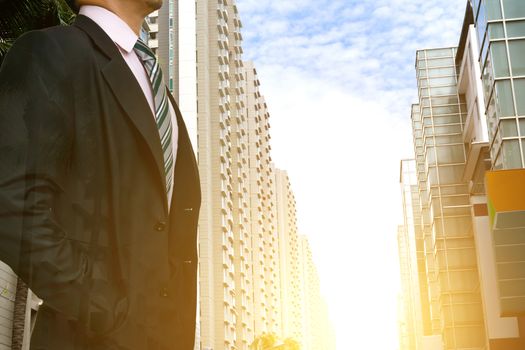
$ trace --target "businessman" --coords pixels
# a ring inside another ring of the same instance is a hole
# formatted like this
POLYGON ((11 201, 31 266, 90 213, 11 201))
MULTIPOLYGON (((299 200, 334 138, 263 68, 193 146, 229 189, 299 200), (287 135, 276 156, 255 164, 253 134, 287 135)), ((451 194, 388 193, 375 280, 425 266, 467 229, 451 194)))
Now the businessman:
POLYGON ((197 226, 200 203, 200 186, 196 161, 182 116, 166 86, 157 59, 138 35, 145 16, 162 6, 162 0, 78 0, 79 14, 72 26, 50 28, 25 34, 13 46, 0 69, 0 259, 8 264, 44 302, 39 311, 31 341, 31 349, 46 350, 108 349, 133 350, 193 350, 196 314, 197 252, 197 226))

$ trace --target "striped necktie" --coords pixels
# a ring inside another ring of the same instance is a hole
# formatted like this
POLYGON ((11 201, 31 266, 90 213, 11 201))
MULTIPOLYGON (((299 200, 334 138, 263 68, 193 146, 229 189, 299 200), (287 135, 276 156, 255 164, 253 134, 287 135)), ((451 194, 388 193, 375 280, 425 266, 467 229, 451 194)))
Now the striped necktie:
POLYGON ((172 131, 171 119, 169 113, 168 99, 166 87, 164 83, 161 68, 155 56, 149 47, 143 41, 139 39, 133 49, 141 60, 150 79, 153 93, 155 108, 155 120, 158 128, 163 154, 166 185, 166 193, 169 194, 171 189, 173 178, 173 166, 172 131))

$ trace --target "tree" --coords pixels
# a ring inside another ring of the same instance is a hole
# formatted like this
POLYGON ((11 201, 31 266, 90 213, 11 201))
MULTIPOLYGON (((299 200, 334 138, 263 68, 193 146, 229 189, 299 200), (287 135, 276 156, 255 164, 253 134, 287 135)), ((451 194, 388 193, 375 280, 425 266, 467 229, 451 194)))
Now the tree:
POLYGON ((74 0, 0 0, 0 63, 2 62, 5 55, 14 42, 19 36, 28 31, 58 25, 71 24, 75 17, 75 14, 69 5, 74 0))
POLYGON ((276 334, 272 333, 263 333, 263 334, 255 338, 250 347, 251 350, 268 350, 273 348, 276 344, 278 340, 278 338, 276 334))
POLYGON ((287 350, 301 350, 301 348, 300 343, 296 340, 292 338, 288 338, 284 340, 284 349, 287 350))
POLYGON ((299 342, 292 338, 288 338, 283 341, 274 333, 265 333, 257 337, 256 337, 250 346, 250 350, 302 350, 299 342))

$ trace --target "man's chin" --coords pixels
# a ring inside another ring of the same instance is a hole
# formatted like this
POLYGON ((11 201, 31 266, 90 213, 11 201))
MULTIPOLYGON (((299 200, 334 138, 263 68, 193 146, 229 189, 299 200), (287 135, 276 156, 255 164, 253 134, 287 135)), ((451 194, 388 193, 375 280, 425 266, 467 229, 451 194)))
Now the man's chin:
POLYGON ((151 12, 155 11, 161 8, 163 3, 163 0, 147 0, 146 2, 150 11, 151 12))

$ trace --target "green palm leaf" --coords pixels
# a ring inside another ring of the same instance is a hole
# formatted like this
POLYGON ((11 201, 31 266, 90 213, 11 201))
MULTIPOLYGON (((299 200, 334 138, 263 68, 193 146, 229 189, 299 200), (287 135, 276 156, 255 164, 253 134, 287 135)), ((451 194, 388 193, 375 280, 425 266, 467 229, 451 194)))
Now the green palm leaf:
POLYGON ((12 44, 19 36, 28 31, 58 25, 63 25, 70 24, 74 20, 75 14, 71 9, 65 0, 0 0, 0 63, 12 44))

